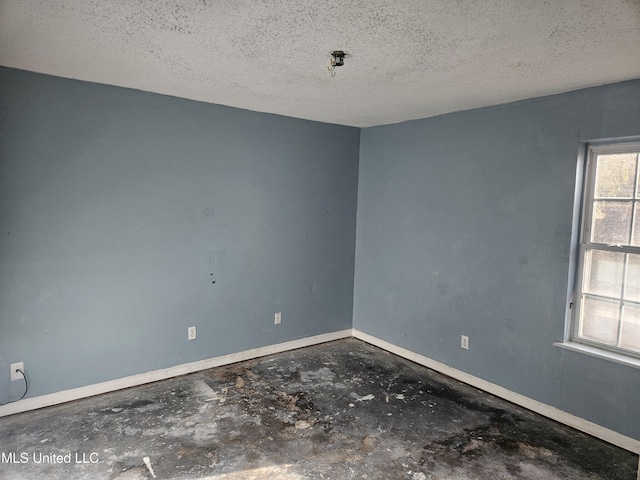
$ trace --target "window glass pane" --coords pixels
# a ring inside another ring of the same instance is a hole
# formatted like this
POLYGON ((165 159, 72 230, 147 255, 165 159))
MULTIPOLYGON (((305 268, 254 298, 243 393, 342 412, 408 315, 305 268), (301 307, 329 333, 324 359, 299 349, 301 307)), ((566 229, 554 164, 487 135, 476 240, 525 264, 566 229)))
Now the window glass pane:
MULTIPOLYGON (((636 198, 640 198, 640 176, 636 175, 636 198)), ((632 154, 635 155, 637 161, 640 161, 640 153, 638 152, 632 154)))
POLYGON ((618 198, 632 198, 635 184, 636 162, 637 155, 633 154, 602 154, 597 156, 597 163, 595 187, 595 197, 618 198))
POLYGON ((631 224, 631 218, 632 202, 612 201, 594 201, 591 237, 591 241, 595 243, 625 245, 629 245, 629 236, 631 224))
POLYGON ((621 346, 623 347, 640 351, 640 307, 632 305, 625 305, 623 308, 623 316, 622 333, 621 346))
POLYGON ((587 297, 583 298, 582 319, 580 325, 580 336, 589 339, 612 345, 616 345, 617 341, 619 308, 618 302, 609 302, 587 297))
POLYGON ((628 260, 626 274, 624 299, 635 301, 640 302, 640 255, 632 254, 628 254, 628 260))
POLYGON ((620 298, 622 291, 622 284, 624 268, 624 253, 595 250, 588 250, 585 256, 584 281, 584 292, 617 298, 620 298))
POLYGON ((634 217, 633 224, 632 245, 636 246, 640 246, 640 202, 634 202, 635 215, 634 217))

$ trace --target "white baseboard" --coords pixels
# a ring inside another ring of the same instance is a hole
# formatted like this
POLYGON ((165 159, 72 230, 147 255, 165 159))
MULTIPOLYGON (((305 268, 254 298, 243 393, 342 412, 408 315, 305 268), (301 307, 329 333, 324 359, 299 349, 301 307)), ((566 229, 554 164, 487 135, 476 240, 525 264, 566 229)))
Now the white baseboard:
POLYGON ((93 396, 118 390, 158 381, 199 371, 296 349, 345 338, 352 337, 352 328, 341 331, 328 333, 244 351, 148 372, 77 388, 26 399, 0 407, 0 417, 37 409, 93 396))
POLYGON ((640 454, 640 441, 623 435, 553 407, 507 389, 416 353, 385 341, 353 328, 353 337, 383 349, 411 361, 424 366, 467 384, 530 410, 544 416, 637 454, 640 454))
POLYGON ((640 454, 640 441, 623 435, 558 409, 446 365, 363 332, 355 329, 346 330, 319 335, 193 362, 82 387, 26 399, 0 407, 0 417, 37 409, 166 379, 215 367, 221 366, 345 338, 353 337, 383 349, 406 359, 434 370, 566 425, 637 454, 640 454))

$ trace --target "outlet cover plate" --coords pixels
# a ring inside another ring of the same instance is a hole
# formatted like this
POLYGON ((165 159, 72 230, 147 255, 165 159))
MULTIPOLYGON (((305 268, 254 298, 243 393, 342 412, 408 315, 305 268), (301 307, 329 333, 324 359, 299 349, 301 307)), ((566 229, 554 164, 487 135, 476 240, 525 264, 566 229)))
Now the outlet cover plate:
POLYGON ((16 362, 18 363, 14 363, 10 364, 10 381, 16 381, 21 380, 23 379, 23 375, 19 372, 17 371, 18 369, 24 372, 24 362, 16 362))
POLYGON ((197 335, 196 328, 196 326, 190 326, 192 327, 188 327, 188 340, 195 340, 197 335))

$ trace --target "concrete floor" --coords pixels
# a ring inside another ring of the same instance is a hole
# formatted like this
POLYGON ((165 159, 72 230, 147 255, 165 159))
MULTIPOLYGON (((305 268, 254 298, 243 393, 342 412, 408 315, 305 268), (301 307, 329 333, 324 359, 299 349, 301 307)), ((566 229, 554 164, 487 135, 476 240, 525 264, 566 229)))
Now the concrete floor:
POLYGON ((549 420, 361 342, 349 339, 276 355, 0 419, 0 452, 6 455, 0 465, 0 479, 153 479, 143 460, 145 456, 158 479, 404 479, 415 480, 438 479, 636 479, 637 456, 549 420), (13 451, 16 463, 6 461, 13 451))

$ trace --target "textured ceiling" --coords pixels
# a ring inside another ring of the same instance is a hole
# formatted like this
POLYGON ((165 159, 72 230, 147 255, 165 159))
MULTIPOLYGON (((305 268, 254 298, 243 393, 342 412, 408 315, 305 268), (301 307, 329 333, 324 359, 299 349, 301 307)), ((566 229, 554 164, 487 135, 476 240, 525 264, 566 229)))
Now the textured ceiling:
POLYGON ((327 0, 165 0, 0 0, 0 65, 284 115, 355 126, 367 126, 390 123, 640 77, 640 0, 327 0), (352 55, 332 79, 327 71, 328 52, 342 48, 352 55))

